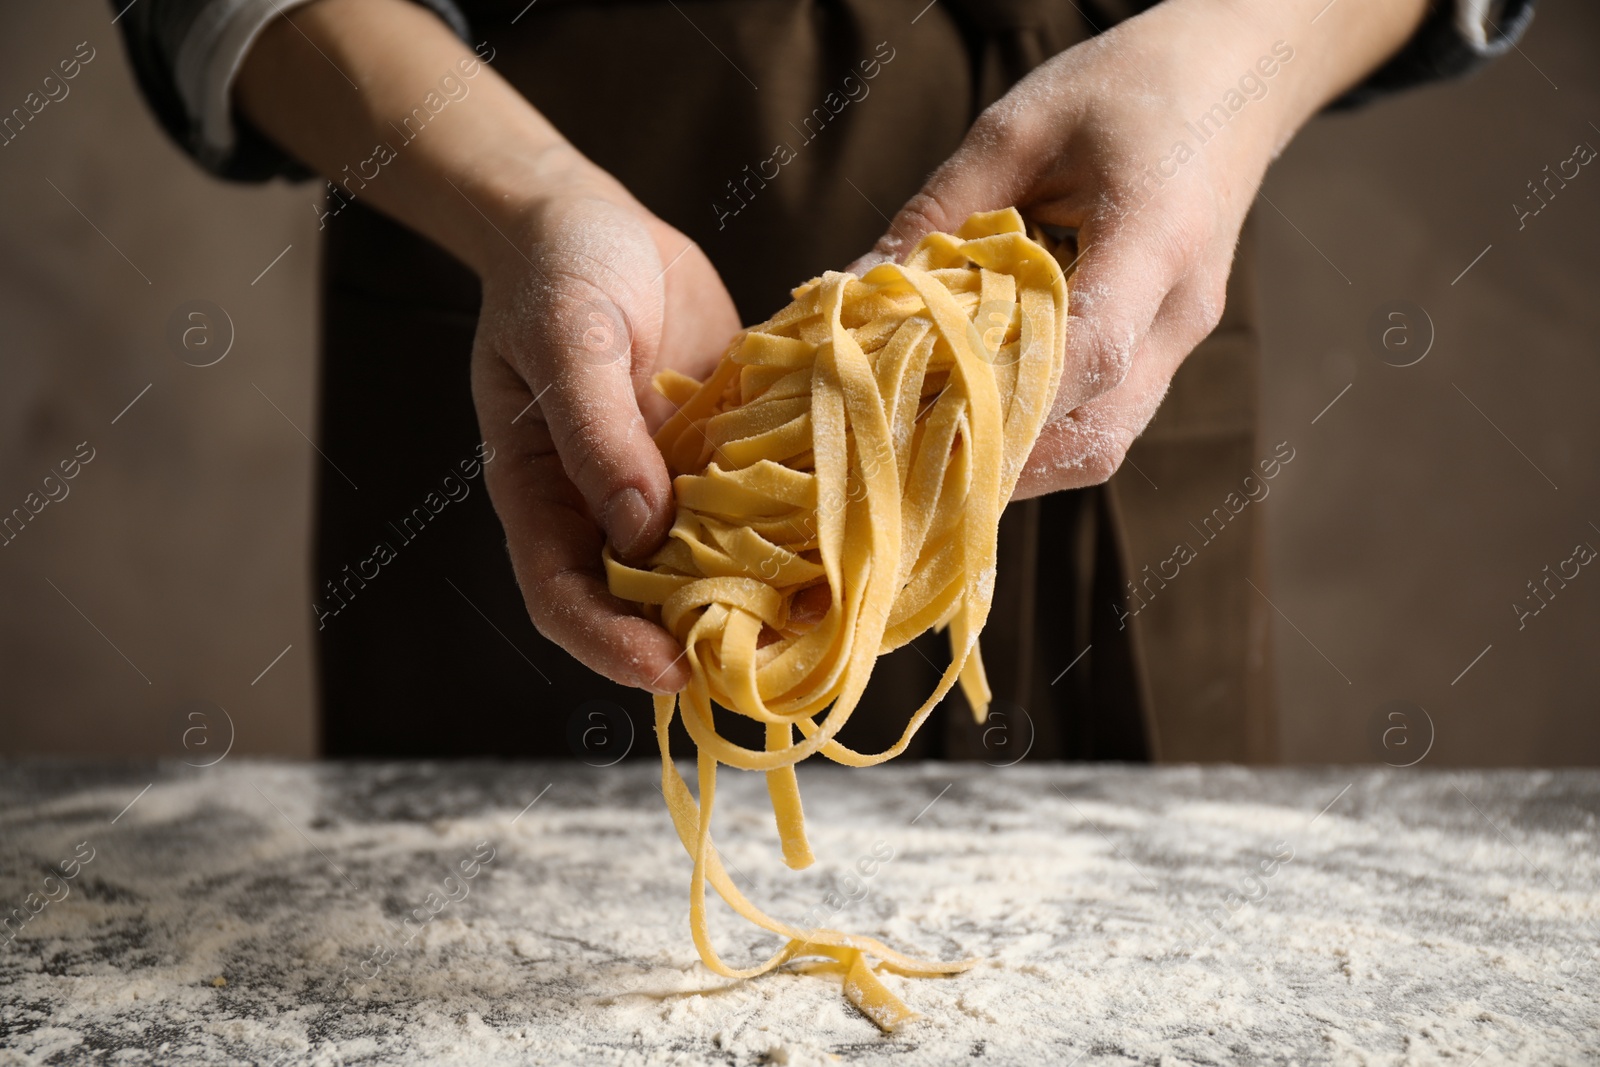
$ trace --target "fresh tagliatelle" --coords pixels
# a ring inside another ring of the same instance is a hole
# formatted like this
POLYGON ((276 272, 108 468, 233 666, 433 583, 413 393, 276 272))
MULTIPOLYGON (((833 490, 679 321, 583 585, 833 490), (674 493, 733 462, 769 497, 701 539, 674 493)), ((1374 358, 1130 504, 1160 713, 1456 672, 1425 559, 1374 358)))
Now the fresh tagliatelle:
POLYGON ((731 882, 710 840, 718 766, 765 772, 786 863, 797 870, 812 864, 794 767, 815 753, 851 767, 877 764, 898 755, 957 679, 980 722, 991 699, 977 644, 995 589, 998 520, 1056 397, 1064 361, 1067 287, 1061 263, 1026 233, 1021 215, 1010 209, 971 216, 957 233, 925 237, 904 265, 882 264, 861 278, 832 271, 797 288, 789 307, 738 336, 704 384, 669 370, 656 385, 679 408, 655 436, 674 478, 677 518, 665 545, 640 568, 604 555, 611 592, 642 605, 683 643, 692 677, 680 695, 654 697, 665 796, 678 833, 693 862, 690 929, 703 963, 721 976, 750 979, 798 958, 817 958, 805 969, 841 972, 846 996, 878 1026, 890 1031, 915 1015, 878 979, 877 969, 908 976, 950 975, 976 963, 913 959, 871 938, 787 924, 762 912, 731 882), (893 746, 876 754, 856 752, 833 740, 859 702, 876 659, 932 628, 949 628, 953 661, 893 746), (707 881, 738 914, 788 941, 764 963, 742 969, 727 965, 710 942, 705 913, 707 881), (669 727, 678 711, 698 750, 698 803, 669 755, 669 727), (766 725, 763 751, 732 744, 715 727, 713 703, 766 725))

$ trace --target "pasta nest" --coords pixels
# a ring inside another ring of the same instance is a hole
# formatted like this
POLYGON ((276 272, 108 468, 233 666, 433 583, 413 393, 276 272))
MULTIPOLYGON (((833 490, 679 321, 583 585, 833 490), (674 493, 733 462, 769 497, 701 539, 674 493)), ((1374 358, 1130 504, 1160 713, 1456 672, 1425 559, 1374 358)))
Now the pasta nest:
POLYGON ((657 386, 679 409, 655 435, 673 477, 678 516, 664 546, 639 568, 604 553, 611 592, 642 605, 683 643, 692 678, 682 693, 654 698, 665 794, 678 834, 694 861, 690 928, 704 964, 725 977, 751 978, 799 957, 822 957, 808 968, 843 972, 848 998, 886 1031, 915 1015, 878 980, 874 967, 913 976, 953 973, 976 963, 916 960, 870 938, 789 924, 764 914, 729 880, 710 839, 718 765, 765 772, 786 862, 796 870, 811 864, 794 765, 815 754, 851 767, 876 764, 900 754, 930 712, 958 681, 980 722, 991 699, 977 643, 995 591, 997 523, 1055 399, 1063 369, 1067 297, 1064 269, 1052 252, 1029 236, 1016 210, 974 214, 956 233, 927 235, 904 264, 879 265, 861 277, 832 271, 795 289, 787 308, 737 336, 704 383, 670 371, 657 376, 657 386), (948 629, 952 662, 892 747, 877 753, 856 752, 834 740, 861 697, 876 659, 932 628, 948 629), (726 965, 710 942, 704 917, 707 881, 735 911, 788 941, 767 961, 745 969, 726 965), (679 711, 698 750, 699 801, 692 795, 668 752, 669 727, 679 711), (717 732, 713 704, 765 724, 764 749, 734 744, 717 732))

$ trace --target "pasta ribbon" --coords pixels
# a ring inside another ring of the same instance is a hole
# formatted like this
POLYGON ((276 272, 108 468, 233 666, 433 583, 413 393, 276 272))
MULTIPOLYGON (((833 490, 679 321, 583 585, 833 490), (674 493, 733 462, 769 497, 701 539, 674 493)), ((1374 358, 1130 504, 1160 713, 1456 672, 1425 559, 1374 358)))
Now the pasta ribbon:
POLYGON ((877 764, 900 754, 939 701, 959 682, 980 723, 991 699, 977 644, 995 589, 998 520, 1055 399, 1063 372, 1067 295, 1064 270, 1051 251, 1029 237, 1016 209, 972 215, 956 233, 925 236, 904 265, 884 264, 859 277, 832 271, 793 290, 793 302, 770 319, 739 334, 705 383, 666 371, 656 384, 679 407, 654 438, 674 475, 677 517, 666 544, 641 567, 626 566, 605 550, 611 592, 641 604, 683 643, 692 678, 681 694, 654 697, 665 797, 680 840, 693 859, 690 929, 703 963, 721 976, 750 979, 799 958, 817 958, 804 969, 840 973, 849 1000, 886 1032, 916 1016, 878 978, 878 970, 922 977, 960 972, 978 961, 938 962, 906 956, 876 940, 828 928, 804 929, 765 915, 730 881, 711 843, 718 766, 765 772, 785 859, 796 870, 812 863, 794 765, 815 754, 851 767, 877 764), (878 754, 853 751, 834 739, 861 698, 876 658, 933 627, 949 630, 952 662, 896 743, 878 754), (743 969, 728 965, 710 942, 705 914, 707 882, 739 915, 787 940, 767 961, 743 969), (698 802, 668 753, 669 727, 679 713, 698 750, 698 802), (735 745, 717 732, 714 704, 765 724, 764 749, 735 745))

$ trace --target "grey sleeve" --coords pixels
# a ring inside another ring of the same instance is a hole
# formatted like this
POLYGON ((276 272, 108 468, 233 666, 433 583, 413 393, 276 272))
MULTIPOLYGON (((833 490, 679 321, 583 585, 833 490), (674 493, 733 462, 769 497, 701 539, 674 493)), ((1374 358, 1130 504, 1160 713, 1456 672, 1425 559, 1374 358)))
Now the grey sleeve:
MULTIPOLYGON (((183 150, 214 175, 234 180, 259 181, 275 177, 306 178, 311 172, 271 142, 232 109, 232 84, 252 43, 272 20, 310 0, 134 0, 110 0, 141 91, 165 130, 183 150)), ((468 40, 469 26, 454 0, 414 0, 436 13, 462 40, 468 40)))

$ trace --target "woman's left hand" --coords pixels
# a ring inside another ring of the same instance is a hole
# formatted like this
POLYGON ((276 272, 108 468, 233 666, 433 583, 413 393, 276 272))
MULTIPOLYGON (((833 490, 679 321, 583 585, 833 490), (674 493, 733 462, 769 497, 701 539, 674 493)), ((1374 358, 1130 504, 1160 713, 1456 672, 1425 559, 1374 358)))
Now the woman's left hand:
POLYGON ((973 212, 1015 206, 1034 222, 1076 229, 1079 253, 1071 279, 1065 368, 1054 407, 1017 485, 1016 498, 1104 482, 1118 469, 1130 445, 1152 418, 1180 364, 1221 319, 1234 246, 1267 166, 1307 117, 1378 65, 1416 31, 1425 0, 1257 0, 1166 0, 1149 11, 1047 61, 981 115, 955 154, 900 211, 887 233, 853 271, 904 255, 928 232, 953 232, 973 212))

